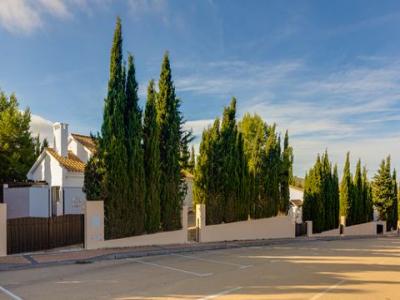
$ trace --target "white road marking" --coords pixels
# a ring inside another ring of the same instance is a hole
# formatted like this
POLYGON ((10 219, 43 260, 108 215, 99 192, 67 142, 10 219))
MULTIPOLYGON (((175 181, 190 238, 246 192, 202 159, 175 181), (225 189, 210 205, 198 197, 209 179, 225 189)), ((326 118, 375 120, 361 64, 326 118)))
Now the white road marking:
POLYGON ((233 266, 239 267, 239 269, 244 269, 254 266, 252 265, 245 265, 234 263, 221 261, 210 259, 203 258, 201 257, 185 255, 177 254, 170 254, 173 256, 182 257, 184 258, 207 262, 233 266))
POLYGON ((132 261, 142 264, 166 269, 184 273, 200 277, 205 277, 213 275, 213 273, 199 273, 176 268, 168 266, 155 263, 148 262, 139 260, 132 259, 132 261))
POLYGON ((214 299, 220 296, 226 295, 238 290, 242 289, 242 287, 236 287, 226 290, 222 291, 218 293, 201 298, 197 299, 200 300, 205 300, 214 299))
POLYGON ((329 292, 330 291, 335 289, 346 281, 346 280, 342 279, 344 280, 341 280, 335 284, 327 288, 321 292, 315 295, 308 300, 316 300, 318 299, 329 292))
POLYGON ((11 298, 15 300, 21 300, 23 299, 14 294, 10 291, 1 286, 0 287, 0 291, 1 291, 5 294, 9 296, 11 298))

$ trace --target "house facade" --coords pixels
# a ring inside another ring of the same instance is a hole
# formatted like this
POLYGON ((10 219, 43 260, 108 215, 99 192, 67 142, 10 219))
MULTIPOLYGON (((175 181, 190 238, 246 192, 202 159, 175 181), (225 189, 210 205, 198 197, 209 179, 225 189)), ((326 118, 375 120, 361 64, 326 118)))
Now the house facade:
POLYGON ((91 137, 78 134, 69 134, 68 129, 68 124, 64 123, 55 123, 53 126, 54 139, 53 148, 45 148, 32 167, 29 171, 27 175, 28 180, 35 182, 43 182, 47 183, 49 191, 49 206, 50 216, 57 216, 67 214, 82 214, 86 198, 82 190, 84 179, 84 171, 85 165, 92 155, 95 149, 95 144, 91 137))

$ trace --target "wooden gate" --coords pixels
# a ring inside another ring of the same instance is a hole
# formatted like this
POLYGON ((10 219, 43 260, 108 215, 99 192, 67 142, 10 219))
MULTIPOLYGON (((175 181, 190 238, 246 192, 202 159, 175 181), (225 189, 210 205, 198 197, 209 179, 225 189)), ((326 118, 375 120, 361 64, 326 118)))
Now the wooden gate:
POLYGON ((27 217, 7 220, 7 250, 8 254, 37 251, 77 244, 82 244, 84 241, 84 215, 63 215, 65 216, 60 216, 48 218, 27 217))

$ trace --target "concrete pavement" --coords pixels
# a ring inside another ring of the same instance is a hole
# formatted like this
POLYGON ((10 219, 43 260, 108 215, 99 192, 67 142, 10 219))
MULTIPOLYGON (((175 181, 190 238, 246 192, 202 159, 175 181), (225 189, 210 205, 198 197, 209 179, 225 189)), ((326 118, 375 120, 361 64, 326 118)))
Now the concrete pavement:
POLYGON ((382 238, 359 239, 300 241, 293 243, 286 243, 197 252, 179 253, 158 256, 99 261, 87 264, 58 265, 49 267, 0 272, 0 299, 194 299, 376 299, 400 299, 400 239, 396 237, 380 237, 382 238))

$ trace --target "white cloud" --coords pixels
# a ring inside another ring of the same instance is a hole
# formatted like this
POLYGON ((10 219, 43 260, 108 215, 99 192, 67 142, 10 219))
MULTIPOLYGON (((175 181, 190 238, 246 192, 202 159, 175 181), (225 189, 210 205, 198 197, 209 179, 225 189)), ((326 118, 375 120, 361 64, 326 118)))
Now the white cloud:
POLYGON ((2 0, 0 3, 0 24, 7 30, 11 32, 30 32, 42 26, 42 23, 39 12, 35 10, 33 6, 28 4, 26 0, 2 0))
POLYGON ((50 145, 52 145, 54 137, 53 136, 53 131, 52 127, 54 123, 38 115, 32 114, 31 115, 31 121, 30 126, 32 135, 35 136, 39 135, 42 142, 45 137, 47 139, 50 145))

